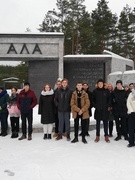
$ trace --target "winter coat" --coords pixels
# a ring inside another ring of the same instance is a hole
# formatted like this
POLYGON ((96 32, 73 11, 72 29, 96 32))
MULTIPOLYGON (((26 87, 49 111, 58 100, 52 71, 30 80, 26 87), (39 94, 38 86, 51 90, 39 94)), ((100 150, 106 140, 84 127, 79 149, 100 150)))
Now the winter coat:
POLYGON ((55 97, 55 104, 58 108, 58 111, 63 112, 70 112, 71 110, 70 106, 70 102, 72 94, 72 92, 68 87, 65 89, 62 88, 62 87, 56 92, 55 97))
POLYGON ((72 115, 74 119, 76 118, 78 113, 80 112, 78 111, 82 110, 83 114, 82 115, 82 119, 88 119, 89 117, 89 110, 88 110, 90 106, 90 101, 87 93, 83 90, 82 92, 81 99, 81 109, 78 107, 77 95, 77 91, 74 91, 72 94, 71 103, 70 101, 71 107, 71 109, 72 115))
POLYGON ((108 109, 111 105, 111 101, 110 94, 109 90, 104 88, 96 88, 93 92, 93 106, 95 107, 95 111, 94 118, 97 120, 108 120, 109 116, 109 112, 108 109))
POLYGON ((91 91, 87 90, 86 92, 88 95, 90 101, 89 114, 91 117, 92 115, 92 110, 91 110, 93 106, 93 96, 91 91))
POLYGON ((19 94, 17 101, 17 105, 18 109, 22 112, 20 113, 29 113, 37 104, 37 99, 35 94, 34 91, 33 92, 30 88, 29 91, 25 92, 25 90, 22 90, 19 94))
POLYGON ((9 98, 9 95, 8 95, 6 90, 3 90, 0 94, 0 114, 3 113, 8 113, 7 107, 7 103, 9 98))
POLYGON ((8 110, 10 117, 19 117, 20 115, 20 111, 17 106, 17 102, 18 94, 13 94, 13 92, 9 98, 8 104, 7 108, 8 106, 8 110))
POLYGON ((130 114, 134 112, 135 112, 135 89, 134 92, 131 92, 128 97, 127 102, 128 115, 129 114, 130 114))
POLYGON ((39 103, 39 108, 38 113, 41 114, 41 123, 44 124, 50 124, 54 123, 54 95, 53 90, 50 91, 45 93, 45 91, 42 91, 40 96, 39 103))
POLYGON ((114 115, 115 116, 120 117, 127 116, 127 108, 126 104, 128 95, 126 91, 124 89, 120 90, 119 91, 116 87, 112 93, 111 92, 112 104, 112 111, 114 115))

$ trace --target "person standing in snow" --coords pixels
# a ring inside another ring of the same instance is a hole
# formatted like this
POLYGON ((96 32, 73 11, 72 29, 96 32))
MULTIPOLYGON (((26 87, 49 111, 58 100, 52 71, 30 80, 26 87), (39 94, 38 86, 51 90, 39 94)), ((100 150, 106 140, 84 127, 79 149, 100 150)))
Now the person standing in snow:
POLYGON ((117 137, 113 140, 117 141, 120 140, 122 135, 123 135, 125 140, 128 140, 127 129, 127 120, 126 122, 127 114, 127 108, 126 104, 128 95, 126 91, 124 89, 122 85, 122 81, 121 80, 117 80, 116 82, 116 86, 114 90, 111 94, 112 102, 112 109, 113 107, 112 112, 113 112, 116 125, 117 137))
POLYGON ((8 106, 8 110, 10 117, 11 127, 12 133, 11 138, 16 138, 18 137, 19 127, 19 123, 20 111, 17 106, 17 100, 18 96, 17 89, 16 87, 12 87, 11 90, 11 96, 9 98, 8 104, 7 108, 8 106))
POLYGON ((43 91, 41 93, 39 101, 39 108, 38 112, 41 116, 41 122, 43 125, 44 136, 43 139, 51 139, 51 136, 53 128, 54 118, 55 120, 54 115, 54 92, 51 88, 50 84, 45 84, 43 91))
POLYGON ((79 123, 79 119, 81 119, 82 136, 82 142, 86 144, 87 142, 85 138, 87 131, 88 133, 88 128, 89 112, 90 102, 89 98, 88 93, 86 93, 83 89, 83 84, 80 82, 78 82, 76 86, 76 90, 72 93, 71 104, 70 102, 71 106, 71 109, 72 115, 74 119, 74 127, 75 137, 71 142, 71 143, 75 143, 78 142, 78 133, 79 123))
POLYGON ((32 129, 33 121, 33 109, 37 104, 37 98, 34 92, 30 88, 30 84, 29 82, 25 82, 24 84, 24 88, 19 94, 17 101, 17 106, 21 113, 22 125, 22 136, 17 140, 21 140, 26 139, 27 135, 26 137, 27 131, 27 124, 26 120, 28 120, 28 140, 32 140, 32 135, 33 127, 32 129))
POLYGON ((7 103, 9 98, 9 94, 8 96, 6 89, 5 91, 4 87, 0 86, 0 117, 1 127, 1 131, 0 136, 6 136, 7 134, 8 123, 7 120, 8 116, 7 103))
POLYGON ((134 135, 135 127, 135 89, 132 89, 132 91, 129 95, 127 100, 127 104, 128 114, 129 115, 128 118, 128 123, 129 139, 129 145, 128 143, 127 147, 131 147, 135 146, 135 133, 134 135))
POLYGON ((58 140, 62 139, 62 137, 64 125, 65 123, 65 129, 66 133, 67 141, 70 141, 70 112, 71 110, 70 103, 72 92, 69 88, 68 85, 68 81, 67 79, 63 79, 62 81, 62 85, 60 89, 59 89, 55 95, 55 104, 57 108, 58 106, 58 110, 59 126, 59 130, 58 137, 55 139, 58 140))
POLYGON ((111 104, 110 93, 108 89, 104 87, 104 81, 103 79, 99 79, 97 82, 97 86, 95 90, 94 88, 93 95, 93 105, 95 108, 95 112, 94 116, 96 120, 96 137, 95 142, 99 142, 100 138, 100 124, 101 120, 103 121, 104 131, 105 140, 108 144, 110 141, 108 135, 108 125, 109 111, 111 104))

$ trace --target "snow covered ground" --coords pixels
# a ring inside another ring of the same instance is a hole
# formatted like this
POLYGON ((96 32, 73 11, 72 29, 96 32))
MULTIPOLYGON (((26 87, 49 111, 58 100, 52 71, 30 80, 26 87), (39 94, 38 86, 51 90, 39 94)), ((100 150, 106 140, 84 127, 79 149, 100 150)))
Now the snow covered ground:
MULTIPOLYGON (((135 180, 135 148, 127 148, 128 141, 122 140, 115 142, 114 139, 116 135, 116 132, 114 132, 114 137, 109 140, 111 140, 110 144, 105 142, 103 136, 103 129, 101 129, 101 140, 98 144, 94 142, 95 136, 95 130, 90 131, 90 137, 86 137, 88 144, 83 144, 81 141, 81 137, 79 137, 79 143, 72 144, 64 138, 58 142, 54 138, 50 140, 43 140, 43 133, 33 133, 33 137, 32 141, 25 140, 19 141, 16 139, 11 139, 10 134, 5 137, 0 137, 0 180, 65 180, 135 180)), ((40 116, 37 115, 37 111, 38 107, 34 108, 34 127, 38 126, 42 127, 40 123, 40 116)), ((71 138, 75 137, 74 136, 72 131, 71 138)), ((91 123, 94 123, 93 119, 91 123)))

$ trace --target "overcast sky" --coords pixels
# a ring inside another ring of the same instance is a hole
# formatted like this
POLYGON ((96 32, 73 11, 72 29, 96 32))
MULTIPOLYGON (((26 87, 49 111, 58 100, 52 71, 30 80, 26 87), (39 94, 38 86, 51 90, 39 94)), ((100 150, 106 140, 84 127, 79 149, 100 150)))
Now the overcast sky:
MULTIPOLYGON (((44 17, 48 10, 51 10, 56 7, 56 0, 0 0, 0 33, 24 33, 28 27, 30 28, 32 33, 38 32, 37 28, 39 28, 39 24, 41 24, 44 18, 44 17)), ((108 0, 108 5, 112 12, 117 14, 118 15, 119 15, 123 8, 124 7, 125 7, 127 3, 131 8, 135 8, 135 0, 108 0)), ((85 4, 88 11, 91 12, 97 7, 98 0, 85 0, 85 4)), ((0 62, 0 64, 10 64, 14 65, 19 64, 16 62, 11 62, 13 63, 7 62, 0 62)))
MULTIPOLYGON (((26 28, 28 27, 30 28, 32 32, 38 32, 37 29, 42 22, 47 11, 50 10, 51 10, 56 7, 56 0, 0 0, 0 33, 9 32, 25 32, 26 28)), ((112 11, 113 13, 117 13, 119 16, 119 14, 123 8, 124 7, 125 7, 127 3, 131 8, 135 7, 135 0, 108 0, 108 5, 112 11)), ((85 4, 87 8, 88 11, 91 12, 97 7, 97 4, 98 0, 85 0, 85 4)))

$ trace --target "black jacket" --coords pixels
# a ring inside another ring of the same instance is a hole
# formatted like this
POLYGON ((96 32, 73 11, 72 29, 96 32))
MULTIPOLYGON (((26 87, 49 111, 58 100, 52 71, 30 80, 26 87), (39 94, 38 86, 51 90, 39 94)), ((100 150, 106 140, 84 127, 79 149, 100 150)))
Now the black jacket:
POLYGON ((44 124, 50 124, 54 123, 54 94, 50 95, 47 95, 45 96, 41 94, 40 96, 39 103, 39 109, 38 113, 41 114, 41 123, 44 124))
POLYGON ((70 112, 71 110, 70 106, 70 102, 72 94, 72 92, 68 87, 65 89, 62 88, 62 87, 56 92, 55 97, 55 104, 58 108, 58 111, 63 112, 70 112))
POLYGON ((113 92, 111 94, 112 102, 112 106, 113 110, 112 111, 114 115, 115 116, 120 117, 127 116, 127 110, 126 103, 128 95, 126 91, 124 89, 120 90, 119 91, 116 87, 113 92))
POLYGON ((95 108, 95 119, 98 120, 108 120, 109 116, 108 106, 109 108, 111 105, 111 98, 109 90, 104 88, 96 88, 93 92, 93 105, 95 108))

